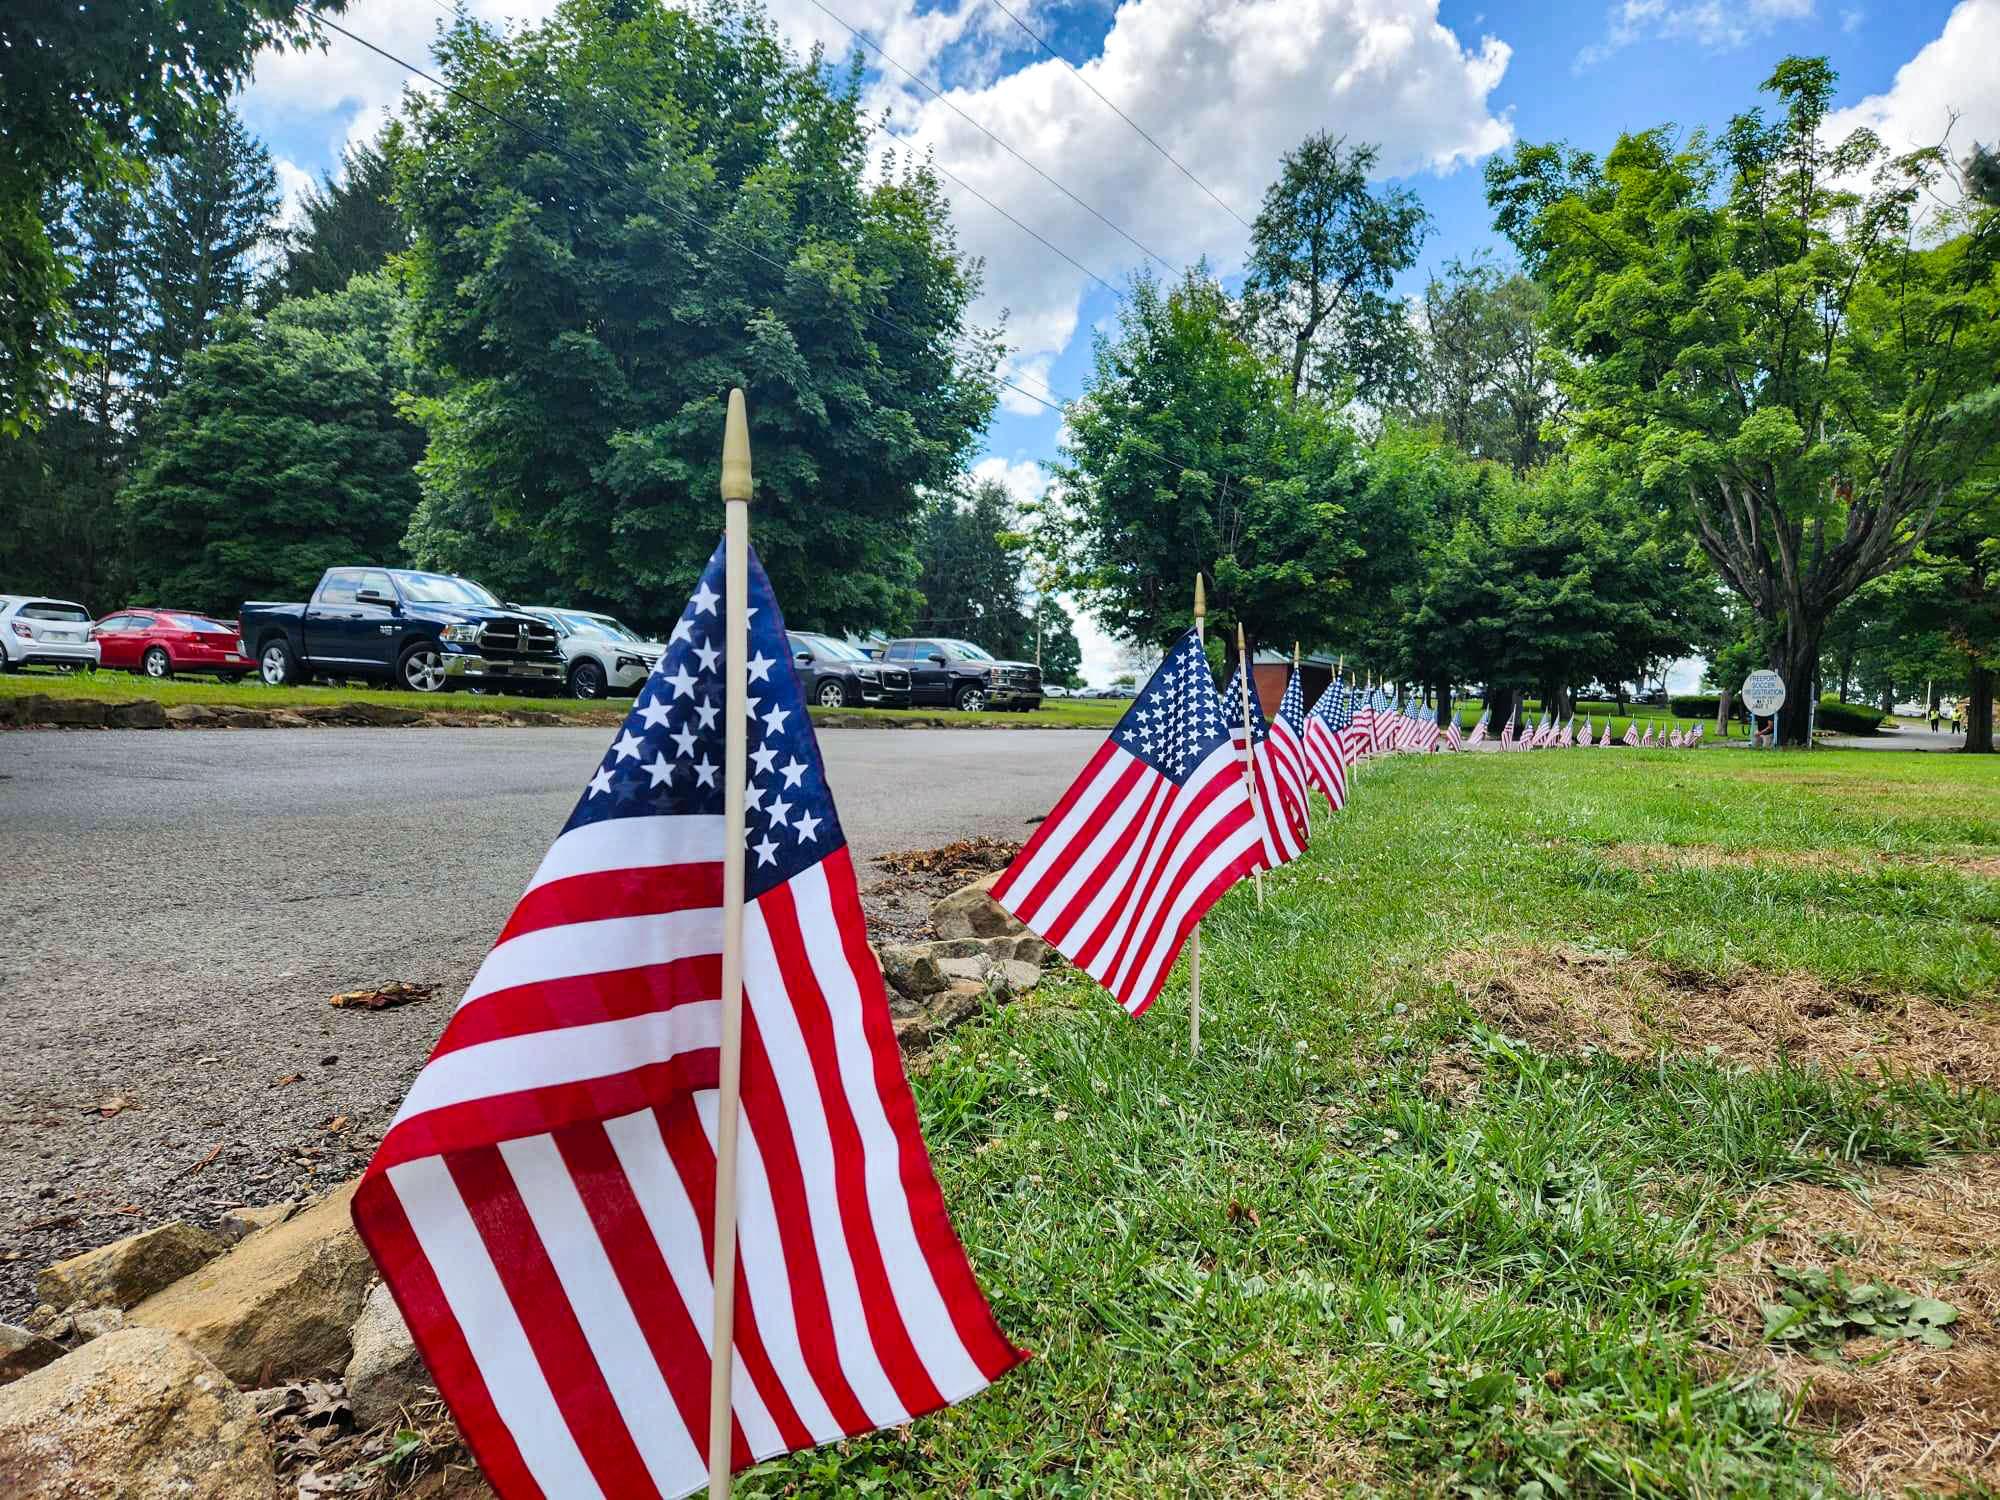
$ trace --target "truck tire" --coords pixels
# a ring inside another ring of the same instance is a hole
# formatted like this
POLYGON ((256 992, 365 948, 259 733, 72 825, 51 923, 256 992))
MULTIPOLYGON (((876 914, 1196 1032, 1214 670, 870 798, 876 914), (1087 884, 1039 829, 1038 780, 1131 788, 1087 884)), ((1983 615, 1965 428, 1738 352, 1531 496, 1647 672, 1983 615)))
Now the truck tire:
POLYGON ((844 685, 838 678, 826 678, 819 686, 816 692, 816 700, 822 708, 835 709, 846 707, 848 703, 848 694, 844 685))
POLYGON ((954 697, 955 706, 961 711, 974 712, 982 711, 986 704, 986 693, 984 687, 975 683, 967 683, 958 688, 954 697))
POLYGON ((433 642, 419 641, 405 650, 399 658, 397 676, 399 685, 409 690, 424 693, 434 693, 444 689, 448 681, 443 654, 433 642))
POLYGON ((607 680, 602 666, 594 660, 585 657, 574 664, 568 674, 568 691, 573 698, 581 700, 593 700, 602 698, 605 694, 607 680))
POLYGON ((287 642, 281 637, 266 642, 259 652, 259 674, 262 681, 268 686, 296 686, 302 683, 304 675, 287 642))

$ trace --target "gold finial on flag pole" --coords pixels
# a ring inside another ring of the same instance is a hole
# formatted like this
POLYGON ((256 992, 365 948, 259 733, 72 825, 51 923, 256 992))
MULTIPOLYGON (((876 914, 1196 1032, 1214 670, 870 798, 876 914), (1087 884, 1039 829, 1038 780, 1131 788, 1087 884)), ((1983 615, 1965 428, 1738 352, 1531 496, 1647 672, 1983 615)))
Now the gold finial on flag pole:
POLYGON ((732 1381, 736 1254, 737 1165, 742 1034, 748 625, 747 589, 748 505, 753 484, 744 393, 738 387, 729 394, 723 447, 720 489, 725 505, 725 690, 722 981, 712 1280, 714 1294, 708 1453, 710 1497, 729 1496, 732 1482, 732 1381))
MULTIPOLYGON (((1190 1012, 1190 1059, 1198 1057, 1200 1046, 1200 949, 1201 929, 1198 921, 1189 938, 1190 1012)), ((1199 641, 1205 642, 1206 595, 1203 576, 1198 570, 1194 582, 1194 626, 1199 641)))
MULTIPOLYGON (((1254 750, 1252 724, 1250 713, 1250 665, 1245 648, 1245 633, 1239 619, 1236 629, 1236 639, 1242 688, 1241 695, 1241 708, 1245 739, 1245 779, 1254 821, 1258 811, 1258 800, 1254 769, 1254 750)), ((1259 908, 1263 906, 1262 868, 1252 871, 1259 908)))

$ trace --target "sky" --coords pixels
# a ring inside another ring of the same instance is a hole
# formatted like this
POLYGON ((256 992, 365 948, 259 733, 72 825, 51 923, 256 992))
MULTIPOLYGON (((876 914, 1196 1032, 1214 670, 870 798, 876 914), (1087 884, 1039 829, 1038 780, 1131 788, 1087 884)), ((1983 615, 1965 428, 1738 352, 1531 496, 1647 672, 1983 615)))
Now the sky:
MULTIPOLYGON (((2000 140, 2000 89, 1991 82, 2000 44, 1999 0, 1176 0, 766 0, 773 18, 796 45, 843 55, 855 46, 851 25, 935 93, 868 51, 870 108, 888 119, 880 150, 929 150, 944 173, 962 245, 986 265, 976 323, 1006 322, 1014 390, 1004 390, 975 472, 1002 480, 1021 501, 1037 497, 1060 440, 1060 419, 1047 403, 1075 396, 1090 367, 1092 337, 1115 324, 1119 295, 1136 271, 1206 259, 1225 278, 1241 271, 1248 227, 1285 151, 1316 130, 1378 145, 1383 180, 1415 191, 1433 216, 1430 235, 1401 289, 1413 293, 1448 259, 1504 250, 1484 203, 1480 164, 1519 141, 1563 140, 1600 153, 1628 128, 1718 126, 1750 104, 1780 57, 1824 53, 1841 76, 1834 134, 1866 124, 1893 147, 2000 140), (983 196, 1060 249, 1066 260, 980 200, 983 196)), ((265 54, 238 104, 270 148, 289 199, 336 165, 344 141, 371 136, 411 76, 340 36, 318 52, 265 54)), ((449 0, 351 0, 341 25, 420 65, 449 0)), ((1118 647, 1084 619, 1085 676, 1102 683, 1118 670, 1118 647)), ((534 22, 554 0, 469 0, 474 14, 493 22, 534 22)), ((1681 663, 1671 686, 1691 689, 1697 668, 1681 663)))

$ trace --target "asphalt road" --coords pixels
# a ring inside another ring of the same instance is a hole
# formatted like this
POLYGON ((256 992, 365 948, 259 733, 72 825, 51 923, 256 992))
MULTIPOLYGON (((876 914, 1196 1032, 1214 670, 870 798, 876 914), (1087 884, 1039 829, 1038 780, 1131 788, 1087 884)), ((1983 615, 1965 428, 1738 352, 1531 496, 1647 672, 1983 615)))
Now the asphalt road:
MULTIPOLYGON (((605 729, 19 733, 0 735, 0 1235, 0 1321, 25 1311, 27 1277, 51 1258, 175 1214, 201 1221, 236 1203, 269 1201, 357 1170, 601 754, 605 729), (377 1013, 330 1009, 331 994, 393 979, 438 984, 438 1001, 377 1013)), ((1094 731, 832 730, 821 736, 830 782, 866 889, 872 855, 980 834, 1022 840, 1102 741, 1094 731)))

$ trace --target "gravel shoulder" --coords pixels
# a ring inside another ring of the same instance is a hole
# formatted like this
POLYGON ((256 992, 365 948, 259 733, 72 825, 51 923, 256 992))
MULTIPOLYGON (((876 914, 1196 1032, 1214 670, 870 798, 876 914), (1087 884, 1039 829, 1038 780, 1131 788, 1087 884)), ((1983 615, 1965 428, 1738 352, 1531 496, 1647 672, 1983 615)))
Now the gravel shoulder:
MULTIPOLYGON (((604 729, 187 731, 0 735, 0 847, 9 899, 0 904, 0 1083, 0 1322, 31 1308, 33 1274, 50 1261, 172 1217, 207 1223, 229 1208, 329 1186, 358 1172, 605 744, 604 729), (437 985, 432 1001, 376 1012, 331 1009, 331 995, 392 980, 437 985)), ((1098 746, 1099 735, 829 730, 820 741, 873 923, 894 939, 920 928, 929 896, 877 868, 875 856, 979 835, 1020 841, 1098 746)))

